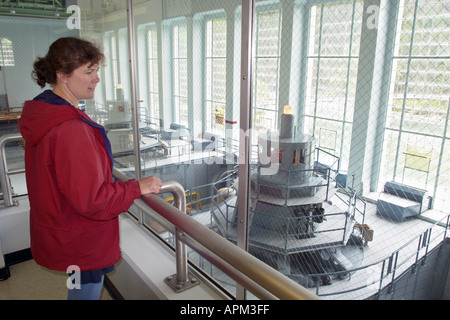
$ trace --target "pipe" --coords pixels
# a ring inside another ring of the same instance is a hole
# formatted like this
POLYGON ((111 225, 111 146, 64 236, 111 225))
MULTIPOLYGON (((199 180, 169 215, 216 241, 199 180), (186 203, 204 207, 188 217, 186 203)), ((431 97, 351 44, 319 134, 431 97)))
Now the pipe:
MULTIPOLYGON (((248 249, 248 217, 247 217, 249 202, 248 204, 249 194, 250 172, 251 128, 252 84, 252 68, 254 45, 255 1, 256 0, 242 0, 242 29, 241 52, 241 76, 240 123, 241 134, 240 138, 239 161, 239 184, 240 196, 238 200, 238 222, 237 245, 245 251, 248 249)), ((238 286, 236 290, 238 299, 244 300, 246 294, 244 289, 238 286)))
MULTIPOLYGON (((175 226, 174 235, 175 233, 176 271, 176 275, 167 278, 166 280, 175 290, 179 292, 185 288, 183 287, 193 282, 188 278, 187 252, 185 244, 180 241, 183 234, 182 230, 175 226)), ((164 181, 160 190, 160 194, 171 193, 174 199, 174 205, 184 216, 186 213, 186 200, 184 188, 177 181, 164 181)), ((137 200, 136 199, 135 204, 139 211, 148 213, 148 203, 137 200)), ((113 169, 113 175, 118 179, 124 181, 128 180, 128 177, 116 169, 113 169)), ((174 228, 166 228, 170 230, 174 228)), ((144 219, 142 217, 138 220, 144 219)), ((164 201, 159 198, 159 200, 164 201)))
MULTIPOLYGON (((176 226, 175 234, 176 256, 176 282, 178 286, 182 286, 189 281, 188 277, 187 252, 185 244, 181 242, 181 238, 184 232, 176 226)), ((163 183, 161 189, 160 194, 167 193, 173 194, 174 198, 174 206, 186 216, 186 202, 185 191, 183 187, 178 182, 174 181, 167 181, 163 183)))

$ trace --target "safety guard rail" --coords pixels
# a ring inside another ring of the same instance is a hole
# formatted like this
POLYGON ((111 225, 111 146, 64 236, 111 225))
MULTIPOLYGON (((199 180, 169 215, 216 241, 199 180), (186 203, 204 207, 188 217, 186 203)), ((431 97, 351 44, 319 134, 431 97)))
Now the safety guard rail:
POLYGON ((20 141, 22 138, 21 134, 16 133, 12 134, 5 135, 0 138, 0 158, 1 162, 0 169, 0 182, 3 194, 4 202, 5 207, 9 207, 15 205, 13 200, 13 196, 9 176, 11 175, 23 173, 25 172, 25 169, 8 170, 7 166, 6 153, 5 148, 7 144, 16 141, 20 141))

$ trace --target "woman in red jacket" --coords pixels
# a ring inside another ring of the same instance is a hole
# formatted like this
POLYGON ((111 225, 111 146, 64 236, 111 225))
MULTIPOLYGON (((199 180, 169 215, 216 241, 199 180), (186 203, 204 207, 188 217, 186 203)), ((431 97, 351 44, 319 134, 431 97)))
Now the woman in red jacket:
POLYGON ((34 78, 42 88, 49 84, 53 86, 53 90, 46 90, 32 101, 25 102, 19 127, 26 144, 25 161, 27 182, 30 204, 31 251, 36 262, 48 269, 67 272, 71 269, 80 270, 81 287, 77 284, 69 286, 69 299, 99 299, 105 273, 111 272, 120 258, 118 216, 129 209, 133 202, 143 194, 150 193, 158 194, 162 183, 157 177, 149 177, 138 181, 132 180, 125 182, 114 181, 112 175, 113 162, 110 143, 103 127, 91 121, 87 115, 76 107, 80 100, 94 98, 94 93, 99 80, 98 71, 104 57, 100 50, 92 43, 76 38, 61 38, 52 44, 46 57, 37 59, 34 66, 34 78))

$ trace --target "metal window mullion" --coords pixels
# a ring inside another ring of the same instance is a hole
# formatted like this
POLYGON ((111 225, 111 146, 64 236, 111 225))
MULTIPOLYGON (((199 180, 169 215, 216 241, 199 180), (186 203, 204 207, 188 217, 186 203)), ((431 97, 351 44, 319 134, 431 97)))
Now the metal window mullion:
POLYGON ((309 55, 305 58, 311 59, 312 58, 320 58, 318 57, 325 59, 346 59, 353 58, 351 59, 359 58, 359 56, 353 55, 349 54, 351 55, 316 55, 309 55))
POLYGON ((259 14, 255 14, 255 20, 254 24, 255 32, 254 36, 255 40, 255 49, 254 66, 254 70, 252 70, 252 74, 254 71, 253 77, 249 79, 252 81, 255 79, 255 87, 251 86, 254 91, 254 92, 251 93, 254 94, 253 99, 251 101, 253 107, 252 118, 256 120, 256 113, 259 108, 257 107, 258 99, 257 101, 258 92, 258 88, 256 79, 258 78, 258 68, 259 58, 260 58, 257 53, 258 53, 259 33, 259 14), (254 106, 253 104, 253 100, 254 98, 254 106))
POLYGON ((321 7, 320 27, 319 36, 319 42, 318 53, 317 60, 318 58, 317 65, 317 76, 316 83, 315 102, 314 109, 313 124, 313 128, 312 132, 314 136, 315 135, 316 127, 316 123, 317 119, 316 118, 317 114, 318 102, 319 82, 320 73, 321 55, 323 28, 323 26, 324 4, 322 4, 321 7))
MULTIPOLYGON (((205 117, 204 115, 203 120, 205 123, 206 127, 210 130, 212 130, 213 126, 213 117, 212 104, 211 102, 211 106, 210 110, 207 110, 207 103, 212 101, 211 100, 211 96, 208 96, 207 89, 208 84, 206 81, 207 75, 205 78, 205 85, 204 92, 205 92, 204 99, 205 101, 204 105, 205 117), (207 113, 209 112, 210 113, 211 121, 208 126, 208 117, 207 113)), ((211 70, 209 69, 208 68, 208 61, 211 60, 211 57, 206 49, 207 49, 207 45, 206 44, 208 41, 207 35, 208 33, 208 24, 210 20, 205 20, 207 21, 203 21, 202 28, 203 33, 205 36, 206 40, 204 45, 205 49, 204 54, 204 67, 206 75, 211 74, 211 70)), ((209 83, 210 87, 211 87, 211 83, 209 83)), ((212 31, 213 27, 211 27, 212 31)), ((212 41, 212 37, 211 35, 211 39, 212 41)), ((211 44, 212 46, 212 42, 211 40, 211 44)))
POLYGON ((426 59, 433 60, 446 60, 450 59, 450 56, 413 56, 415 57, 409 56, 395 56, 392 58, 397 59, 409 59, 413 60, 415 59, 422 60, 426 59))
POLYGON ((213 42, 214 36, 214 20, 211 20, 211 32, 210 36, 211 48, 210 57, 209 55, 210 63, 210 70, 208 70, 210 73, 210 92, 211 96, 209 97, 211 104, 211 130, 215 129, 215 122, 214 101, 213 99, 214 95, 214 72, 213 74, 215 60, 213 55, 214 49, 214 40, 213 42))
MULTIPOLYGON (((153 43, 155 40, 153 34, 152 34, 155 29, 149 28, 147 31, 147 48, 148 52, 151 52, 151 56, 148 60, 149 66, 149 71, 147 76, 149 77, 149 97, 150 115, 153 117, 157 118, 158 116, 156 111, 156 105, 153 104, 153 100, 152 98, 157 95, 159 95, 159 93, 154 91, 154 87, 152 85, 153 80, 155 71, 154 66, 154 62, 158 62, 157 53, 157 51, 155 56, 155 52, 153 50, 153 43)), ((159 75, 158 78, 157 76, 159 83, 159 75)), ((159 98, 158 96, 158 100, 159 102, 159 98)), ((157 38, 157 33, 156 36, 157 38)))
MULTIPOLYGON (((239 186, 240 194, 238 202, 238 224, 237 245, 246 251, 248 250, 248 233, 249 227, 248 223, 250 174, 251 144, 252 137, 250 132, 251 126, 252 110, 252 80, 254 48, 255 2, 255 0, 242 0, 242 28, 241 51, 241 71, 240 112, 240 126, 241 132, 240 136, 239 161, 239 186)), ((237 299, 245 300, 246 295, 246 289, 237 283, 236 290, 236 295, 237 299)))
POLYGON ((435 197, 439 186, 439 180, 442 167, 443 160, 446 142, 447 140, 447 134, 449 125, 450 113, 450 98, 449 101, 447 111, 446 119, 443 137, 442 138, 441 151, 439 156, 439 160, 436 177, 434 191, 434 196, 432 199, 431 204, 431 208, 435 207, 434 206, 435 197))
POLYGON ((152 109, 152 93, 151 86, 152 76, 151 71, 153 70, 152 63, 153 52, 150 53, 151 49, 152 43, 151 29, 149 28, 145 30, 146 35, 145 36, 145 41, 146 45, 145 47, 147 64, 146 68, 147 70, 146 74, 147 80, 147 86, 148 92, 147 96, 148 102, 148 116, 151 117, 153 116, 152 109))
POLYGON ((401 139, 403 135, 403 121, 404 123, 406 104, 408 95, 409 77, 411 69, 411 64, 412 56, 414 41, 416 25, 417 21, 418 3, 419 0, 416 0, 415 5, 415 9, 411 34, 411 40, 408 58, 408 63, 405 83, 404 96, 403 101, 402 112, 400 122, 399 134, 396 154, 393 175, 394 181, 397 174, 397 168, 399 160, 401 139))
POLYGON ((352 19, 351 26, 351 30, 349 50, 348 66, 347 73, 347 81, 345 97, 344 113, 343 116, 341 142, 339 154, 339 156, 342 156, 344 147, 345 129, 347 122, 346 120, 347 114, 348 105, 349 87, 351 72, 350 73, 351 68, 352 56, 353 43, 354 29, 355 22, 356 4, 356 0, 354 0, 353 3, 352 19))
POLYGON ((177 25, 177 30, 176 37, 175 41, 177 42, 177 51, 175 52, 176 56, 174 59, 175 61, 177 73, 174 80, 177 84, 176 86, 177 90, 174 94, 175 98, 175 118, 174 120, 178 122, 181 118, 180 102, 181 98, 180 81, 180 71, 181 73, 180 66, 180 27, 181 26, 177 25))
MULTIPOLYGON (((278 12, 278 23, 279 21, 278 30, 278 47, 276 59, 277 60, 276 81, 276 99, 275 110, 277 110, 277 106, 279 106, 280 100, 279 91, 280 93, 280 73, 281 45, 281 41, 282 21, 282 13, 280 9, 278 12)), ((279 127, 279 116, 276 116, 275 119, 275 128, 270 128, 272 131, 272 129, 276 129, 276 127, 279 127)), ((293 135, 296 135, 295 131, 293 135)))
MULTIPOLYGON (((136 50, 135 52, 136 45, 134 20, 133 7, 133 0, 127 0, 127 11, 128 33, 129 46, 130 76, 130 98, 132 110, 133 132, 134 150, 135 158, 134 156, 135 170, 135 179, 140 180, 142 175, 141 170, 141 163, 140 140, 139 130, 138 115, 138 104, 137 85, 136 50)), ((140 218, 143 214, 139 214, 140 218)))
POLYGON ((214 61, 213 57, 214 47, 213 39, 214 29, 214 23, 215 22, 211 21, 211 32, 210 36, 211 48, 210 56, 208 57, 210 61, 210 70, 207 71, 210 73, 210 84, 209 82, 210 88, 210 96, 208 97, 211 103, 211 130, 215 129, 215 121, 214 116, 215 118, 214 106, 213 99, 214 93, 213 95, 214 87, 214 77, 213 73, 214 67, 214 61))

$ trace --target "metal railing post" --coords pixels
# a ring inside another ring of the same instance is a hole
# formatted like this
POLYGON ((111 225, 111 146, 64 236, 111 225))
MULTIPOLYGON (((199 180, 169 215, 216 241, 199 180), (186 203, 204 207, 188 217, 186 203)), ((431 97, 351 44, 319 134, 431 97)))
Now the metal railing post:
POLYGON ((22 139, 21 134, 9 134, 1 137, 0 144, 0 158, 1 162, 0 171, 0 181, 3 194, 4 201, 5 207, 11 207, 15 204, 12 198, 11 185, 9 178, 9 175, 14 174, 20 173, 24 173, 25 171, 24 169, 18 170, 8 170, 7 165, 5 148, 7 143, 18 140, 22 139))
MULTIPOLYGON (((186 245, 180 240, 183 236, 183 231, 175 226, 175 233, 174 231, 175 238, 176 270, 176 274, 166 277, 165 281, 176 293, 182 292, 195 286, 201 283, 199 280, 191 276, 188 271, 187 256, 187 252, 186 245)), ((186 200, 185 191, 181 184, 175 181, 164 181, 159 194, 170 193, 173 195, 174 205, 178 210, 185 214, 186 214, 186 200)), ((129 178, 118 170, 113 168, 113 176, 122 181, 127 181, 129 178)), ((139 204, 135 202, 140 212, 142 208, 139 204)))
MULTIPOLYGON (((187 261, 187 252, 186 245, 180 240, 183 236, 183 231, 176 227, 175 232, 176 262, 176 274, 166 277, 165 281, 176 293, 187 290, 200 283, 197 279, 189 275, 187 261)), ((174 206, 184 214, 186 214, 186 197, 184 188, 177 181, 165 181, 161 188, 160 194, 167 193, 171 193, 174 198, 174 206)))
MULTIPOLYGON (((25 172, 25 170, 13 170, 9 171, 7 167, 6 154, 6 149, 5 151, 6 144, 12 141, 16 141, 22 139, 22 136, 19 134, 9 134, 1 137, 0 144, 0 159, 1 163, 0 168, 0 182, 4 200, 4 206, 7 208, 18 204, 13 201, 11 189, 11 184, 9 179, 9 175, 19 173, 25 172)), ((0 270, 3 270, 2 274, 0 274, 0 281, 9 278, 9 271, 8 267, 5 262, 2 248, 1 239, 0 240, 0 270)))
POLYGON ((10 273, 9 268, 6 264, 4 257, 1 241, 1 237, 0 240, 0 281, 2 281, 6 280, 10 277, 10 273))

